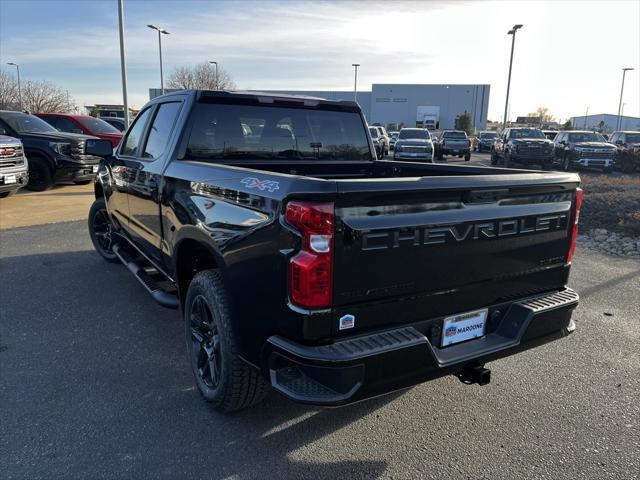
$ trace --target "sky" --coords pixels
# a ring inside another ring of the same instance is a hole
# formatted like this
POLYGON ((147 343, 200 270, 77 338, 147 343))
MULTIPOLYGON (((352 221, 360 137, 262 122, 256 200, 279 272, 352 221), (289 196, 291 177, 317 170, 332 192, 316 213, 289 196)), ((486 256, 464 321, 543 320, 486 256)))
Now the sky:
MULTIPOLYGON (((162 37, 165 80, 174 68, 214 60, 231 75, 239 89, 353 90, 353 63, 361 63, 358 75, 359 90, 369 90, 372 83, 491 84, 489 118, 500 120, 504 110, 511 39, 506 33, 515 23, 525 24, 516 37, 510 99, 510 118, 547 107, 558 120, 588 113, 617 113, 623 67, 636 68, 626 74, 624 115, 640 116, 640 1, 561 1, 316 1, 159 1, 124 0, 127 73, 130 106, 141 107, 148 99, 148 88, 159 86, 157 33, 145 26, 150 23, 160 25, 171 33, 162 37)), ((7 73, 16 71, 7 62, 19 63, 22 78, 47 80, 67 89, 79 105, 98 103, 122 103, 117 6, 117 0, 0 0, 0 64, 7 73)))

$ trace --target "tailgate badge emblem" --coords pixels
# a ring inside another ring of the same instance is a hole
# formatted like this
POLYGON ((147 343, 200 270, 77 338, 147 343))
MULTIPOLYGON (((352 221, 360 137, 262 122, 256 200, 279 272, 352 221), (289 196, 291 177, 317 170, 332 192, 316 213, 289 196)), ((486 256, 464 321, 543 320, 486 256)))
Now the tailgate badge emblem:
POLYGON ((353 328, 355 327, 355 316, 350 314, 349 314, 342 316, 339 321, 339 330, 343 330, 353 328))

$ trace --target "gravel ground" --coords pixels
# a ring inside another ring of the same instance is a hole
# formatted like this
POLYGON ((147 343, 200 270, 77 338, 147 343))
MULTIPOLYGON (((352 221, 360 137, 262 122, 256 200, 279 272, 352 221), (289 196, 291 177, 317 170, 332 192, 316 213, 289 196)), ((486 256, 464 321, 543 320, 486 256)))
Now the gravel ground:
POLYGON ((324 410, 292 404, 274 393, 254 409, 225 417, 210 410, 196 392, 186 359, 182 325, 175 312, 158 307, 123 267, 104 263, 91 249, 84 220, 0 231, 0 266, 2 318, 0 325, 0 472, 4 479, 185 478, 196 479, 335 478, 534 479, 635 479, 640 471, 640 303, 640 261, 603 255, 579 248, 574 261, 571 284, 583 297, 575 315, 579 329, 570 337, 492 364, 493 380, 487 387, 465 386, 450 376, 401 393, 339 409, 324 410))

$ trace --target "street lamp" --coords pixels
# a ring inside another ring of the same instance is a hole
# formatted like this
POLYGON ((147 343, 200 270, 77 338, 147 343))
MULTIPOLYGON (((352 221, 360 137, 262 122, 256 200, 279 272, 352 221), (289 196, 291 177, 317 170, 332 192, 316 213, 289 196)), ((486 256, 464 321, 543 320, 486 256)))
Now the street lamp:
POLYGON ((621 89, 619 105, 618 112, 616 127, 616 131, 620 129, 621 119, 621 111, 623 94, 625 79, 626 71, 634 70, 634 68, 629 67, 625 67, 621 69, 623 70, 623 72, 621 89))
POLYGON ((23 108, 21 92, 20 70, 18 64, 9 61, 8 65, 16 66, 17 72, 18 93, 20 109, 21 111, 23 108))
POLYGON ((216 61, 209 61, 209 64, 214 64, 215 66, 215 89, 218 90, 219 90, 218 73, 218 62, 216 61))
POLYGON ((351 65, 353 66, 355 70, 354 81, 354 101, 357 102, 357 78, 358 66, 359 68, 360 64, 355 64, 355 63, 351 65))
POLYGON ((512 36, 512 45, 511 49, 509 69, 507 90, 505 104, 505 110, 503 122, 503 129, 506 128, 507 118, 509 99, 510 87, 512 68, 513 57, 515 41, 516 31, 524 26, 521 24, 516 24, 507 34, 512 36))
POLYGON ((125 131, 129 125, 128 95, 127 90, 126 59, 125 56, 125 45, 124 22, 124 11, 123 0, 118 0, 118 11, 119 33, 120 56, 121 66, 121 79, 122 85, 123 105, 124 113, 125 131))
POLYGON ((157 30, 158 34, 159 52, 160 69, 161 91, 161 95, 164 95, 163 70, 162 54, 161 35, 164 34, 168 36, 169 32, 158 26, 153 25, 149 24, 148 27, 154 30, 157 30))

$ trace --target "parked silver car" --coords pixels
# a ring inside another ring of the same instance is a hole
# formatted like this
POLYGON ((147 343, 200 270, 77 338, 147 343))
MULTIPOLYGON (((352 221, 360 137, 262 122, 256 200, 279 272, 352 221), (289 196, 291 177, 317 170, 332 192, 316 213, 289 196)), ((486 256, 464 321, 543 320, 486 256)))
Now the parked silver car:
POLYGON ((9 136, 0 135, 0 198, 4 198, 13 195, 18 189, 27 185, 28 181, 28 163, 24 153, 23 146, 20 140, 9 136))
POLYGON ((403 128, 399 133, 398 138, 395 144, 394 155, 394 160, 404 160, 428 162, 433 162, 434 152, 433 144, 430 132, 426 129, 418 128, 403 128))

